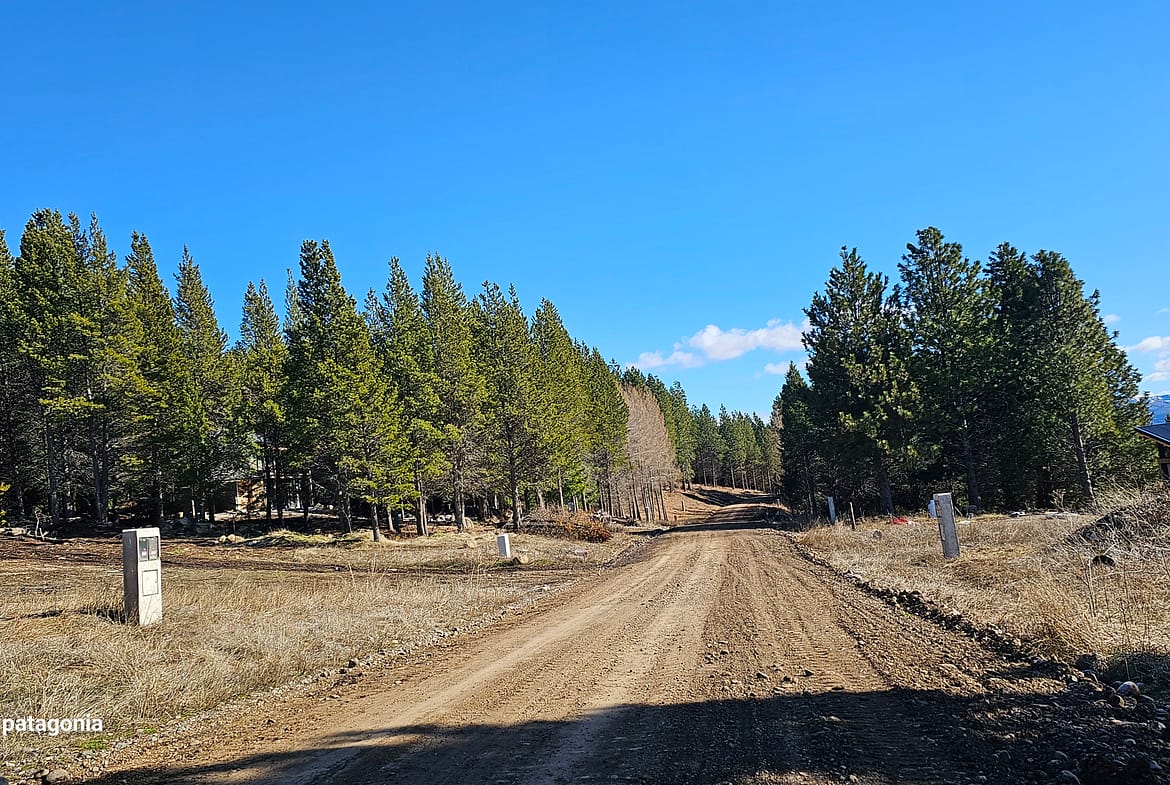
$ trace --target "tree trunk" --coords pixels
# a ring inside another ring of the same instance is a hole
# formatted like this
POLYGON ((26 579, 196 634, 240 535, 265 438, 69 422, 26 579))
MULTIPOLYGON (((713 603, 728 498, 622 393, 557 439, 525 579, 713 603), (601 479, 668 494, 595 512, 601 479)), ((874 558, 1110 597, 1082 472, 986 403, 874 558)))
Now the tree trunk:
POLYGON ((464 490, 461 483, 457 483, 454 489, 454 511, 457 529, 458 533, 466 531, 466 525, 464 503, 464 490))
POLYGON ((418 494, 417 503, 417 524, 416 526, 417 534, 424 537, 429 536, 429 532, 427 520, 427 500, 424 486, 422 480, 421 473, 416 472, 415 479, 416 490, 418 494))
MULTIPOLYGON (((370 502, 370 514, 372 526, 373 540, 378 543, 381 540, 381 536, 379 530, 379 523, 378 506, 376 502, 370 502)), ((393 527, 391 523, 391 530, 393 527)))
POLYGON ((1095 506, 1096 500, 1089 472, 1078 414, 1074 410, 1070 416, 1069 425, 1072 444, 1077 460, 1078 478, 1082 493, 1089 504, 1095 506))
POLYGON ((265 520, 270 522, 272 518, 273 504, 275 493, 273 482, 272 460, 270 448, 265 443, 263 454, 263 467, 265 502, 265 520))
POLYGON ((892 494, 889 477, 884 455, 879 455, 877 461, 877 473, 882 511, 884 515, 892 515, 893 511, 892 494))
POLYGON ((151 522, 153 526, 160 526, 163 518, 163 500, 162 477, 161 458, 159 449, 157 445, 151 445, 151 465, 152 470, 151 485, 151 522))
POLYGON ((43 436, 45 447, 46 468, 49 496, 50 517, 54 528, 60 527, 61 516, 56 459, 55 442, 52 435, 50 423, 46 420, 43 427, 43 436))
POLYGON ((965 423, 960 432, 963 464, 966 470, 968 504, 976 510, 982 510, 982 502, 976 468, 973 446, 965 423))
POLYGON ((558 468, 557 474, 558 490, 559 503, 562 511, 564 510, 565 506, 563 484, 563 478, 561 470, 558 468))

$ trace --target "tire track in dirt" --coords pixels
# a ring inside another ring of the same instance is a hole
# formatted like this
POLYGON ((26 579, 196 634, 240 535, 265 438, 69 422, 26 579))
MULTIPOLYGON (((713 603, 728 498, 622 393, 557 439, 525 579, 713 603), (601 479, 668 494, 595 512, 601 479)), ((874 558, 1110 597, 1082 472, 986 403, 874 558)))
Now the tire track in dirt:
MULTIPOLYGON (((104 782, 345 782, 478 783, 661 782, 828 783, 926 783, 975 782, 987 775, 992 745, 969 729, 986 702, 982 681, 1015 668, 971 641, 892 608, 799 558, 784 535, 750 524, 775 508, 726 507, 701 526, 681 527, 647 545, 638 559, 553 599, 550 607, 434 652, 426 661, 375 674, 339 691, 340 699, 306 705, 285 702, 244 719, 214 738, 177 740, 103 775, 104 782)), ((1055 685, 1036 680, 1021 684, 1021 690, 1053 690, 1055 685)))

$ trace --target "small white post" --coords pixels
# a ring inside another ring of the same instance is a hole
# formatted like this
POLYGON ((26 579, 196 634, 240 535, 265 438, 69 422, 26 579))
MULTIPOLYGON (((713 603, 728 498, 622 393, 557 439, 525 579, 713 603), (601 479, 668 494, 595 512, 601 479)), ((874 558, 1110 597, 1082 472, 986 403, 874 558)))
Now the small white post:
POLYGON ((147 626, 161 621, 162 617, 160 533, 158 528, 127 529, 122 532, 122 551, 124 586, 124 605, 127 622, 147 626))
POLYGON ((934 494, 933 499, 937 516, 944 558, 949 559, 957 558, 960 554, 960 548, 957 533, 952 497, 950 493, 934 494))
POLYGON ((497 544, 500 557, 505 558, 511 558, 512 555, 510 541, 510 535, 506 533, 497 535, 497 544))

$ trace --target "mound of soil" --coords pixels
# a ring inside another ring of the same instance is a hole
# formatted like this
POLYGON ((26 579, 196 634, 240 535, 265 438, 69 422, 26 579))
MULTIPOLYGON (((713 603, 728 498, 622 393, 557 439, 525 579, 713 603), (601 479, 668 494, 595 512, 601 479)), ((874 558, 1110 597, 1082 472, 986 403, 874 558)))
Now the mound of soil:
POLYGON ((1078 529, 1073 536, 1074 540, 1092 543, 1105 543, 1120 540, 1133 542, 1162 534, 1170 533, 1170 491, 1161 491, 1144 497, 1139 501, 1111 511, 1094 522, 1078 529))

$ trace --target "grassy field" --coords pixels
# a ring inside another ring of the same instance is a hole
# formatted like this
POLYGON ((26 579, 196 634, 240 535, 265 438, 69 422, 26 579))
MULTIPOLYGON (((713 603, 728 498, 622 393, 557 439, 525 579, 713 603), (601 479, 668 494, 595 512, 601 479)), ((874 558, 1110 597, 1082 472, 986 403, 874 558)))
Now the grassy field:
POLYGON ((900 591, 918 591, 927 599, 985 625, 997 626, 1027 641, 1038 654, 1072 659, 1083 652, 1100 654, 1111 676, 1137 676, 1166 683, 1170 676, 1170 501, 1163 495, 1134 499, 1101 524, 1098 516, 1058 514, 1013 517, 982 516, 958 523, 962 556, 949 562, 942 558, 937 525, 924 515, 910 525, 892 525, 884 521, 864 520, 855 532, 846 526, 816 528, 797 535, 798 543, 842 572, 856 575, 873 586, 900 591))
POLYGON ((169 721, 376 653, 391 657, 481 624, 513 605, 524 604, 599 567, 638 539, 624 532, 601 544, 522 534, 513 535, 513 549, 527 564, 519 565, 499 559, 493 529, 475 528, 464 535, 445 529, 427 539, 369 541, 369 534, 344 539, 282 532, 243 544, 219 543, 213 538, 163 541, 164 622, 144 629, 123 624, 119 540, 107 537, 52 543, 10 539, 0 542, 0 686, 0 717, 99 717, 105 726, 104 736, 9 736, 0 740, 0 762, 18 762, 83 745, 98 749, 122 735, 152 732, 169 721))

